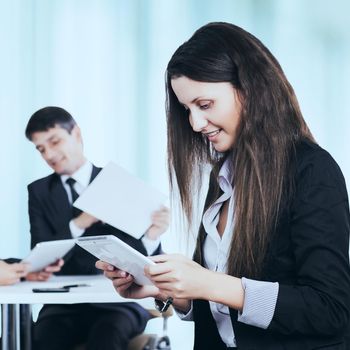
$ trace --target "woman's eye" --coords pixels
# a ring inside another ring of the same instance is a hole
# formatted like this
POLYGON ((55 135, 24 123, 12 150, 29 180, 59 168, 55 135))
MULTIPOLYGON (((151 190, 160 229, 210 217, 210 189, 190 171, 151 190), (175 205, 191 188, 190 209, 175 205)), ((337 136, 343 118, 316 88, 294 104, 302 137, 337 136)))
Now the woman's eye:
POLYGON ((209 109, 211 104, 209 103, 203 103, 205 104, 201 104, 199 105, 200 109, 205 110, 209 109))

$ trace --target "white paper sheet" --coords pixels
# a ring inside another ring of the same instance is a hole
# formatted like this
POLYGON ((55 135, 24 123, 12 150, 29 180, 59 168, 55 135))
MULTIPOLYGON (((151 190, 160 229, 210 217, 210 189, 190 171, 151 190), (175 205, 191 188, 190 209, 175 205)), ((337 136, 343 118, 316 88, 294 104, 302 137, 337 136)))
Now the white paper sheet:
POLYGON ((140 238, 147 230, 151 224, 151 214, 165 203, 167 197, 163 193, 127 172, 126 170, 111 161, 101 171, 86 189, 73 204, 76 207, 106 223, 123 231, 136 238, 140 238))

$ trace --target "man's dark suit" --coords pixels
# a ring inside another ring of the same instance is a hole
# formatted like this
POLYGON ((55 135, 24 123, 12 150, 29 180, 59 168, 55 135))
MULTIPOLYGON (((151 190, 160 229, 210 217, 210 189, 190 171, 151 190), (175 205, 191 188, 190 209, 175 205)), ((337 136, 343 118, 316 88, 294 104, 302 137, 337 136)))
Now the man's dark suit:
MULTIPOLYGON (((31 233, 31 244, 32 248, 37 242, 72 238, 69 223, 72 218, 72 207, 68 199, 67 193, 63 186, 60 176, 54 173, 46 177, 38 180, 28 185, 29 203, 29 210, 31 233)), ((130 321, 129 327, 133 328, 132 336, 142 332, 149 318, 149 313, 136 303, 111 303, 109 304, 93 304, 63 305, 45 305, 40 313, 38 321, 39 326, 48 320, 57 317, 64 317, 72 319, 76 318, 81 320, 76 325, 76 327, 89 317, 90 312, 100 313, 102 320, 107 313, 111 317, 116 313, 123 315, 122 320, 126 327, 130 321)), ((59 274, 64 275, 100 274, 102 272, 95 268, 96 259, 77 245, 64 257, 65 263, 59 274)), ((106 234, 113 234, 137 250, 146 255, 146 250, 142 242, 110 226, 99 222, 94 224, 84 232, 83 236, 90 236, 106 234)), ((101 169, 93 167, 91 178, 91 182, 101 169)), ((37 337, 44 337, 42 333, 47 334, 49 327, 44 326, 37 337)), ((94 322, 94 317, 92 314, 89 323, 94 322)), ((66 332, 62 337, 68 337, 66 332)), ((115 330, 120 332, 124 330, 115 330)))
MULTIPOLYGON (((279 282, 279 292, 275 312, 270 325, 266 330, 248 325, 237 321, 237 311, 230 309, 230 313, 238 348, 240 350, 307 350, 316 349, 339 350, 349 349, 350 294, 349 242, 350 224, 348 198, 344 179, 338 166, 328 153, 316 145, 308 142, 301 142, 296 149, 295 195, 284 208, 266 258, 261 280, 279 282)), ((195 338, 195 350, 213 349, 217 350, 226 349, 219 335, 207 301, 194 300, 195 338)), ((205 233, 202 227, 195 259, 201 263, 199 249, 205 238, 205 233)), ((207 198, 206 208, 213 201, 207 198)))

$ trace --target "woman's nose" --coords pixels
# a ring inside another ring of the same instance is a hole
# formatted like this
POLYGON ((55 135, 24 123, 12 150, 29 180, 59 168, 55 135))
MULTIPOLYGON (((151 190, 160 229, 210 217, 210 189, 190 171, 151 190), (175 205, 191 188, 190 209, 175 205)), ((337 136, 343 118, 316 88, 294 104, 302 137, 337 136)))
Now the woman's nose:
POLYGON ((200 132, 208 125, 208 121, 207 120, 202 114, 198 113, 191 113, 190 116, 190 123, 192 127, 192 129, 196 132, 200 132))

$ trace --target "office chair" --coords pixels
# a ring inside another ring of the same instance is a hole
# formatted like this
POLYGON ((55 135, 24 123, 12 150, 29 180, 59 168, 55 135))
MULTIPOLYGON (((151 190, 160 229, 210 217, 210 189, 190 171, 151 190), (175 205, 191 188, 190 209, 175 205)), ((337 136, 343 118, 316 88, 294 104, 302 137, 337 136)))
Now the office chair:
POLYGON ((171 350, 170 340, 167 334, 167 324, 168 318, 173 315, 173 310, 170 306, 166 312, 162 313, 154 309, 148 309, 148 311, 151 315, 151 319, 162 317, 163 321, 163 326, 162 335, 160 336, 156 334, 148 334, 144 333, 137 336, 130 341, 128 348, 128 350, 171 350))

